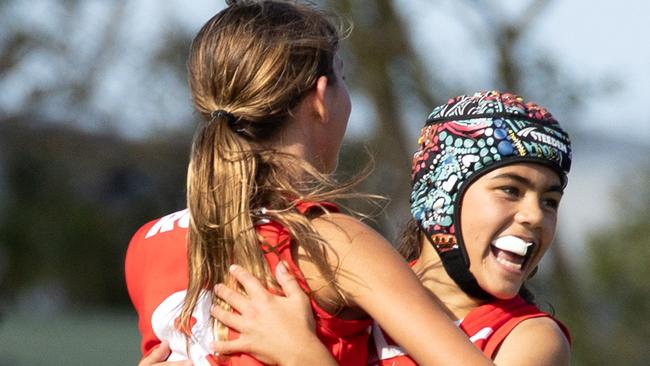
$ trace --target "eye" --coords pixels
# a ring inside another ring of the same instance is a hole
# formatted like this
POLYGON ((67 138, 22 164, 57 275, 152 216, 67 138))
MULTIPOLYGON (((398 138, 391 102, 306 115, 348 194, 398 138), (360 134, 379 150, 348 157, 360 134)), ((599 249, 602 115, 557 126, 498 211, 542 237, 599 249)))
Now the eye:
POLYGON ((546 198, 542 200, 542 201, 544 205, 545 206, 550 208, 554 210, 557 210, 559 206, 560 202, 560 200, 555 198, 546 198))
POLYGON ((502 186, 498 188, 500 189, 500 190, 509 196, 517 197, 520 195, 520 191, 517 187, 511 186, 502 186))

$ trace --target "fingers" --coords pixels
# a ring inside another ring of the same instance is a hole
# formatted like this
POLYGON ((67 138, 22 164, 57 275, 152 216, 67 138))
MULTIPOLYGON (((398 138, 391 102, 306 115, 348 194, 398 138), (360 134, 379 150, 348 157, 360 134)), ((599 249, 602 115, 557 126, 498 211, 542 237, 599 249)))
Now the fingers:
POLYGON ((258 279, 243 268, 238 265, 234 264, 229 267, 229 271, 232 276, 242 285, 247 294, 253 297, 259 294, 266 294, 267 290, 265 286, 258 279))
POLYGON ((157 347, 139 362, 138 366, 152 366, 156 364, 166 360, 169 356, 171 352, 168 341, 162 341, 157 347))
POLYGON ((244 329, 243 319, 241 315, 224 309, 218 305, 213 305, 210 310, 212 316, 219 322, 241 333, 244 329))
POLYGON ((246 342, 240 338, 232 340, 224 341, 220 340, 211 342, 210 346, 212 350, 216 353, 220 355, 226 355, 234 353, 250 353, 250 348, 247 342, 246 342))
MULTIPOLYGON (((265 286, 255 277, 239 265, 231 265, 229 271, 233 276, 244 288, 247 294, 245 295, 222 284, 216 285, 214 290, 216 295, 242 314, 253 308, 255 304, 270 300, 273 296, 265 286)), ((308 298, 294 276, 288 271, 287 267, 283 262, 279 262, 276 268, 276 278, 286 296, 295 299, 305 302, 309 302, 308 298)))
POLYGON ((288 271, 286 266, 283 262, 279 262, 276 268, 276 278, 278 282, 281 286, 284 292, 287 297, 300 296, 304 296, 305 294, 298 283, 295 277, 288 271))
POLYGON ((244 311, 250 300, 244 295, 222 284, 217 284, 214 289, 215 294, 221 299, 227 303, 240 313, 244 311))

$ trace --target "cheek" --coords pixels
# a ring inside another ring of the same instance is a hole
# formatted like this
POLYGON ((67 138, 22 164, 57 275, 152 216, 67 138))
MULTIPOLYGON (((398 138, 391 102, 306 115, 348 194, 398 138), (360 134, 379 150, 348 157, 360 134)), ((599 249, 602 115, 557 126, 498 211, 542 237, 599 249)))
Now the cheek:
POLYGON ((557 227, 557 216, 554 214, 547 216, 544 221, 543 234, 543 239, 547 242, 546 246, 548 247, 554 239, 557 227))
POLYGON ((479 238, 488 235, 492 235, 498 228, 503 220, 505 219, 504 210, 498 203, 485 197, 487 196, 483 195, 475 199, 471 196, 466 198, 470 198, 464 201, 470 204, 464 204, 461 211, 461 227, 463 239, 467 241, 471 238, 479 238))
POLYGON ((527 277, 529 277, 538 266, 548 251, 550 247, 550 243, 546 243, 548 244, 542 246, 542 248, 540 248, 539 252, 534 255, 535 256, 531 258, 530 262, 526 265, 527 277))
POLYGON ((529 266, 532 272, 533 267, 538 264, 550 248, 554 240, 557 222, 555 217, 545 219, 544 227, 541 239, 541 246, 537 254, 534 259, 534 263, 529 266))
POLYGON ((482 257, 489 248, 489 243, 494 232, 498 224, 496 224, 497 216, 495 212, 484 205, 465 205, 461 211, 461 216, 460 220, 462 237, 466 250, 470 258, 470 262, 472 266, 480 262, 479 257, 482 257))

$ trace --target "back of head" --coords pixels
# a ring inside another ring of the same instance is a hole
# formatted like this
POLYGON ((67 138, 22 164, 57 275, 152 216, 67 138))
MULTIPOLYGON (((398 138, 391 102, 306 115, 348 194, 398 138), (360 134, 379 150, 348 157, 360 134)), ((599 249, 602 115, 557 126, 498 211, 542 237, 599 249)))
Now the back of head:
POLYGON ((253 220, 254 212, 275 199, 296 198, 294 187, 282 166, 280 155, 269 149, 276 135, 290 119, 292 111, 315 85, 320 76, 327 76, 329 81, 334 82, 333 60, 339 42, 339 30, 330 16, 313 7, 292 1, 261 1, 230 1, 229 6, 208 21, 193 40, 188 61, 189 83, 195 108, 207 121, 199 128, 194 140, 188 172, 187 197, 191 217, 188 250, 190 278, 186 299, 181 316, 181 324, 188 333, 191 314, 201 291, 228 279, 227 269, 232 262, 239 264, 258 277, 269 282, 271 277, 258 242, 253 220))
POLYGON ((476 298, 491 298, 480 287, 471 273, 460 226, 460 210, 464 191, 478 178, 496 168, 519 162, 531 162, 545 165, 557 172, 563 184, 566 184, 566 175, 569 171, 571 162, 571 150, 569 137, 552 115, 544 108, 513 94, 490 91, 450 99, 446 104, 436 107, 429 116, 418 141, 420 148, 413 156, 412 173, 411 212, 419 227, 438 253, 447 272, 463 291, 476 298))
POLYGON ((331 82, 335 80, 332 61, 338 45, 339 31, 325 13, 313 7, 294 2, 278 1, 231 1, 231 5, 208 21, 193 40, 188 63, 190 87, 196 110, 209 120, 213 111, 223 110, 233 115, 240 123, 240 128, 250 139, 268 139, 280 128, 292 109, 314 85, 319 76, 326 75, 331 82))

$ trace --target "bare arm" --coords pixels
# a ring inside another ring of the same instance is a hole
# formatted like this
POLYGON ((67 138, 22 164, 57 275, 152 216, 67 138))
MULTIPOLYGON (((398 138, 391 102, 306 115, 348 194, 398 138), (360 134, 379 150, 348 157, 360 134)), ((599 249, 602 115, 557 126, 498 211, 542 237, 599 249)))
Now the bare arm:
POLYGON ((281 262, 276 269, 276 275, 286 297, 271 295, 259 280, 238 266, 232 266, 230 272, 245 289, 247 295, 241 294, 223 285, 216 285, 215 290, 216 294, 235 308, 240 314, 224 310, 218 306, 212 306, 211 313, 216 319, 239 332, 241 337, 231 341, 219 341, 212 344, 213 350, 218 353, 244 352, 267 364, 277 364, 285 366, 300 365, 316 365, 333 366, 338 365, 328 351, 316 336, 314 329, 315 325, 308 297, 302 290, 293 276, 288 273, 285 266, 281 262), (286 340, 299 340, 299 346, 286 340))
POLYGON ((568 366, 570 363, 570 349, 568 341, 558 325, 551 318, 532 318, 524 321, 516 327, 513 330, 504 340, 497 353, 495 359, 496 364, 502 366, 568 366))
MULTIPOLYGON (((381 325, 420 365, 493 365, 492 361, 483 355, 449 319, 403 260, 383 237, 357 220, 345 215, 333 215, 327 218, 316 219, 314 223, 318 231, 329 244, 330 257, 338 258, 337 268, 337 283, 353 303, 363 309, 381 325)), ((242 341, 221 342, 221 351, 250 353, 257 357, 264 353, 268 360, 293 362, 281 347, 287 347, 285 339, 313 339, 313 326, 288 325, 306 318, 305 312, 309 309, 306 297, 295 283, 294 299, 303 297, 302 310, 298 310, 280 301, 282 297, 272 295, 254 278, 242 270, 232 273, 244 285, 250 297, 257 296, 255 301, 224 287, 218 287, 217 294, 241 312, 241 316, 215 309, 212 315, 240 332, 242 341), (274 325, 269 324, 277 317, 268 315, 277 311, 279 316, 290 317, 274 325), (297 331, 303 335, 306 328, 312 334, 312 338, 306 335, 293 336, 291 332, 297 331), (267 343, 278 341, 282 344, 264 349, 267 343)), ((302 364, 335 364, 327 352, 310 341, 305 343, 313 351, 301 353, 303 357, 318 361, 303 361, 302 364)), ((300 261, 302 272, 309 272, 313 265, 300 261)), ((318 273, 304 273, 311 280, 318 277, 318 273)), ((311 288, 321 288, 322 283, 315 286, 310 282, 311 288)), ((329 291, 317 291, 316 297, 323 294, 329 291)))
POLYGON ((419 281, 403 259, 381 235, 352 217, 340 213, 314 219, 314 224, 319 233, 329 244, 332 256, 338 258, 337 284, 349 297, 354 304, 360 307, 379 323, 383 329, 421 365, 493 365, 492 361, 483 355, 453 323, 419 281))

